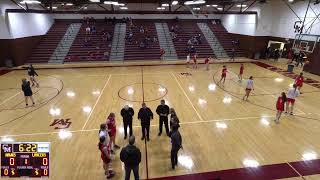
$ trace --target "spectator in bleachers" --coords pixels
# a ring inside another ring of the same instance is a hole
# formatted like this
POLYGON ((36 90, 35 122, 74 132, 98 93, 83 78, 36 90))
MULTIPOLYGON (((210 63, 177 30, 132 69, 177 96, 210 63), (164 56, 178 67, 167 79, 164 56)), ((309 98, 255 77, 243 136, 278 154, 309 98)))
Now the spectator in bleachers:
POLYGON ((106 17, 105 16, 104 21, 107 25, 108 23, 108 18, 106 17))
POLYGON ((109 53, 110 52, 106 51, 104 53, 104 58, 107 59, 109 58, 109 53))
POLYGON ((106 39, 107 41, 111 41, 112 37, 110 33, 108 31, 106 34, 106 39))
POLYGON ((88 27, 90 26, 86 27, 85 32, 86 30, 86 35, 90 35, 91 31, 90 27, 88 27))
POLYGON ((175 27, 175 32, 178 33, 180 28, 178 24, 176 24, 175 27))
POLYGON ((91 23, 90 21, 91 24, 95 24, 96 21, 94 17, 91 17, 90 19, 91 23))
POLYGON ((96 31, 96 26, 94 25, 92 25, 90 29, 91 33, 92 34, 96 34, 97 30, 96 31))
POLYGON ((87 47, 90 46, 90 38, 85 37, 83 45, 83 47, 87 47))
POLYGON ((189 39, 187 43, 188 46, 192 46, 193 45, 192 40, 193 39, 189 39))
POLYGON ((151 39, 150 35, 147 35, 145 39, 145 40, 148 45, 151 41, 151 39))
POLYGON ((156 43, 158 42, 158 40, 156 36, 153 37, 153 42, 156 43))
POLYGON ((84 16, 82 20, 82 23, 87 23, 87 18, 84 16))
POLYGON ((174 32, 170 32, 171 37, 173 41, 177 38, 177 34, 174 32))
POLYGON ((129 31, 127 39, 129 42, 130 45, 132 42, 133 36, 133 32, 131 31, 129 31))
POLYGON ((113 17, 112 22, 113 25, 117 24, 116 23, 116 17, 113 17))
POLYGON ((144 27, 142 26, 140 26, 139 32, 142 33, 144 33, 144 27))
POLYGON ((101 38, 102 36, 102 41, 106 41, 107 39, 106 38, 106 34, 107 33, 103 32, 101 38))
POLYGON ((172 25, 170 30, 171 32, 175 32, 175 29, 173 25, 172 25))
POLYGON ((198 40, 198 44, 201 44, 202 42, 202 38, 201 34, 198 34, 196 37, 197 42, 198 40))
POLYGON ((146 44, 143 42, 145 41, 141 41, 140 43, 140 47, 141 49, 145 49, 146 48, 146 44))

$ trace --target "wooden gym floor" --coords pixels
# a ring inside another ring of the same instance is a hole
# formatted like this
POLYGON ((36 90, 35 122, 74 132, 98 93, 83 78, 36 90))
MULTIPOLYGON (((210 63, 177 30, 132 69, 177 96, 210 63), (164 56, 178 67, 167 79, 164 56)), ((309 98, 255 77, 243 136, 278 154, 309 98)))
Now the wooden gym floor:
MULTIPOLYGON (((225 179, 283 179, 281 178, 314 180, 320 178, 319 158, 320 150, 320 114, 319 110, 320 100, 320 89, 306 84, 303 88, 304 94, 297 99, 295 111, 295 116, 283 115, 278 125, 274 124, 275 106, 276 99, 282 91, 286 92, 293 79, 251 63, 245 63, 245 77, 254 76, 255 88, 248 102, 240 100, 244 94, 245 80, 241 84, 237 80, 237 75, 240 63, 226 63, 229 73, 225 85, 218 84, 222 64, 212 64, 210 71, 205 71, 202 64, 197 70, 188 69, 183 65, 139 66, 123 67, 51 69, 38 70, 40 87, 34 89, 36 103, 34 107, 25 108, 23 96, 20 90, 21 78, 26 76, 26 71, 16 70, 0 76, 0 135, 2 140, 10 138, 16 141, 40 141, 51 142, 51 156, 50 179, 59 180, 65 179, 84 180, 105 179, 99 152, 97 148, 99 125, 105 121, 107 115, 111 112, 115 112, 116 116, 118 131, 116 142, 123 147, 128 143, 123 139, 122 120, 119 112, 125 104, 131 105, 137 114, 143 100, 154 112, 161 98, 165 99, 168 105, 175 108, 181 122, 180 131, 182 135, 184 149, 179 152, 179 164, 176 170, 170 170, 170 140, 165 136, 158 137, 158 119, 157 114, 152 122, 150 142, 140 141, 141 133, 140 127, 135 113, 134 120, 134 133, 136 137, 136 144, 142 152, 142 161, 140 167, 140 175, 142 179, 160 178, 165 179, 212 179, 218 177, 225 179), (55 119, 62 119, 71 121, 71 125, 63 131, 53 129, 59 125, 51 126, 55 119)), ((116 175, 113 179, 124 179, 123 166, 119 159, 119 151, 117 151, 113 165, 116 175)), ((266 62, 279 67, 285 67, 284 62, 266 62)), ((310 77, 319 80, 318 75, 310 77)), ((302 70, 296 69, 296 73, 302 70)))

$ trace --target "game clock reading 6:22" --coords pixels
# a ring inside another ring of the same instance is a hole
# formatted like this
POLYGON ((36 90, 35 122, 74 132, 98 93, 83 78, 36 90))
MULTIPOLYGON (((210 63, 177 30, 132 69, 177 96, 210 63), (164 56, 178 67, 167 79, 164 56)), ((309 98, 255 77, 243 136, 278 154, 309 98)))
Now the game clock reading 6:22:
POLYGON ((6 143, 1 143, 1 177, 49 177, 49 170, 50 148, 50 142, 10 142, 6 143))

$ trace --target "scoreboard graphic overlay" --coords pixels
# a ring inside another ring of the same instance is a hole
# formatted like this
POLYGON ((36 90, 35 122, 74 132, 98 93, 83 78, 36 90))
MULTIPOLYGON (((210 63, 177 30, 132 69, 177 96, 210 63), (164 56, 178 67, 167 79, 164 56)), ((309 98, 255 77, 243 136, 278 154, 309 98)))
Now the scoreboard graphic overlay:
POLYGON ((50 142, 9 142, 7 143, 1 143, 1 177, 49 177, 50 151, 50 142))

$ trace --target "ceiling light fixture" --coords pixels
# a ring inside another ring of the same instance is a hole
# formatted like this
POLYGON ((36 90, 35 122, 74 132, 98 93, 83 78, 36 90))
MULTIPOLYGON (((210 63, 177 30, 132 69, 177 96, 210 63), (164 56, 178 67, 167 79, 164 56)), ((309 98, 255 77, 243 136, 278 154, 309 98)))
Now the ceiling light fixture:
POLYGON ((187 1, 183 3, 186 5, 190 5, 203 4, 207 2, 203 0, 195 0, 193 1, 187 1))
POLYGON ((90 0, 90 2, 99 3, 101 1, 99 0, 90 0))
POLYGON ((24 0, 19 3, 21 4, 39 4, 42 2, 35 0, 24 0))
POLYGON ((176 1, 172 1, 172 5, 177 5, 179 2, 175 0, 176 1))
POLYGON ((165 7, 157 7, 157 10, 165 10, 165 7))
POLYGON ((66 6, 73 6, 73 3, 66 3, 66 6))
POLYGON ((240 5, 242 4, 238 4, 236 7, 240 8, 241 7, 246 7, 248 6, 244 4, 240 5))
POLYGON ((169 4, 165 4, 167 3, 160 5, 163 7, 169 7, 169 4))
POLYGON ((127 10, 129 8, 127 7, 120 7, 121 10, 127 10))
POLYGON ((104 4, 112 5, 119 6, 125 6, 125 4, 116 2, 117 1, 105 1, 104 4))

